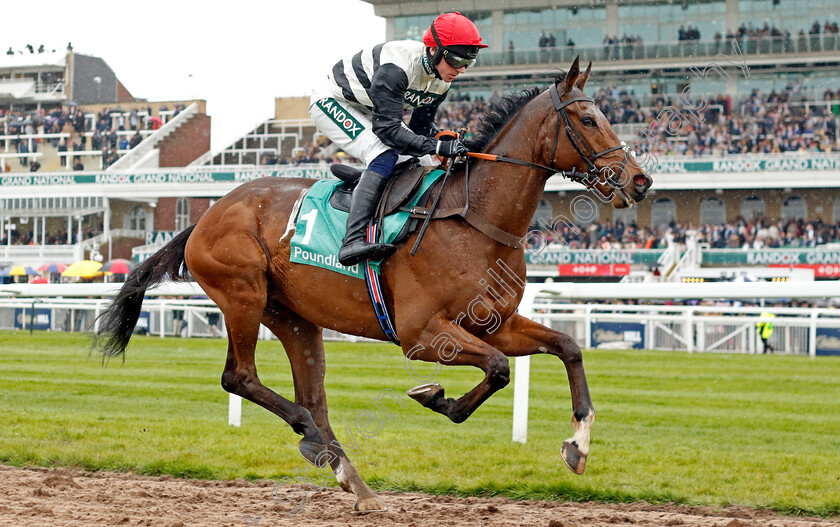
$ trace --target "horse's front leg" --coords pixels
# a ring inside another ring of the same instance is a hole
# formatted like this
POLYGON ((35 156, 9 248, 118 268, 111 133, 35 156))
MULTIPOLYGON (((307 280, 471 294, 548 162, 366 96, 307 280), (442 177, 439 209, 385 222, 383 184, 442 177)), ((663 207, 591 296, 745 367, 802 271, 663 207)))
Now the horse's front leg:
POLYGON ((499 329, 485 338, 486 342, 498 349, 507 356, 521 356, 544 353, 558 356, 563 362, 567 371, 571 392, 573 412, 572 421, 575 431, 574 436, 563 443, 562 456, 568 467, 578 475, 584 472, 590 444, 590 430, 595 418, 594 409, 590 396, 583 365, 581 349, 572 337, 564 333, 546 327, 520 315, 514 315, 504 322, 499 329))
MULTIPOLYGON (((403 350, 407 359, 436 362, 440 365, 468 365, 480 368, 485 374, 485 378, 474 388, 458 399, 444 398, 444 388, 435 382, 423 384, 408 391, 408 395, 424 406, 445 415, 455 423, 462 423, 491 395, 509 383, 509 363, 504 354, 444 318, 435 318, 422 331, 418 337, 404 342, 414 342, 412 346, 403 343, 403 350)), ((414 378, 421 379, 411 369, 410 373, 414 378)), ((409 370, 412 366, 407 362, 406 366, 409 370)))

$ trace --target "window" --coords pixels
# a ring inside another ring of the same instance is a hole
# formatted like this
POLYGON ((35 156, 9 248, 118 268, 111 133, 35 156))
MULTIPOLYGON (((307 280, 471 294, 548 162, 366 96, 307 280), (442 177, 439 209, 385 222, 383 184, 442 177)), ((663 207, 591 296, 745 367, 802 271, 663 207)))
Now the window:
POLYGON ((504 43, 513 42, 515 50, 529 50, 538 49, 540 32, 546 36, 554 35, 557 47, 563 47, 570 37, 577 46, 600 46, 605 38, 606 10, 604 6, 594 7, 579 6, 574 8, 555 7, 540 9, 519 9, 515 11, 505 11, 503 20, 504 28, 504 43))
POLYGON ((190 216, 190 205, 188 199, 182 197, 177 199, 176 205, 175 222, 175 231, 181 231, 185 229, 189 226, 190 216))
POLYGON ((618 35, 612 35, 621 38, 625 35, 642 37, 644 43, 677 43, 680 27, 686 30, 689 25, 699 30, 701 41, 712 41, 716 32, 725 34, 726 22, 726 1, 714 0, 706 3, 692 3, 684 2, 653 4, 646 5, 640 4, 618 5, 618 35))
POLYGON ((638 207, 627 208, 619 209, 613 209, 613 221, 616 222, 620 221, 626 225, 637 224, 638 222, 638 207))
MULTIPOLYGON (((393 18, 394 24, 394 40, 414 40, 421 41, 428 28, 438 15, 428 14, 426 15, 419 15, 401 16, 393 18)), ((489 12, 463 12, 476 26, 482 39, 482 43, 489 46, 491 45, 492 30, 492 14, 489 12)))
POLYGON ((726 220, 725 215, 725 205, 721 200, 715 197, 708 197, 701 202, 700 209, 700 225, 715 225, 724 224, 726 220))
POLYGON ((671 222, 676 220, 676 205, 670 198, 660 198, 653 203, 651 209, 651 226, 658 228, 666 227, 671 222))
POLYGON ((146 213, 144 208, 140 205, 135 205, 131 210, 128 217, 128 228, 131 230, 146 230, 146 213))
POLYGON ((765 203, 759 196, 750 196, 745 198, 741 205, 741 216, 748 221, 765 216, 765 203))
POLYGON ((790 31, 795 39, 800 29, 807 33, 816 20, 822 25, 826 22, 840 22, 840 13, 834 0, 785 0, 781 2, 775 2, 771 0, 738 0, 739 23, 746 25, 753 24, 760 27, 766 22, 771 26, 790 31))
POLYGON ((800 197, 795 195, 787 198, 784 201, 781 208, 781 218, 783 221, 800 219, 805 219, 807 216, 807 203, 800 197))
POLYGON ((417 16, 403 16, 394 18, 394 40, 421 40, 426 30, 435 18, 435 15, 421 15, 417 16))

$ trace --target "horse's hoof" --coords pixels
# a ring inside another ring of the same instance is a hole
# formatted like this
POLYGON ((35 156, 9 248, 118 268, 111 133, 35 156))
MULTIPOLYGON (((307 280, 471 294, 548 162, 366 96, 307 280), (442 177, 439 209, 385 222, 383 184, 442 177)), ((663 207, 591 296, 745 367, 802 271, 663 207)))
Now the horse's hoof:
POLYGON ((439 383, 429 383, 415 387, 407 391, 407 395, 408 395, 425 407, 432 408, 435 402, 444 396, 444 389, 439 383))
POLYGON ((580 451, 574 441, 570 441, 566 440, 563 444, 561 455, 568 468, 576 474, 580 475, 584 473, 587 455, 580 451))
POLYGON ((386 511, 387 509, 383 501, 378 496, 374 495, 370 497, 358 500, 353 508, 358 512, 366 513, 380 511, 386 511))
POLYGON ((318 456, 323 452, 327 450, 327 445, 316 443, 304 440, 301 440, 299 444, 299 452, 308 462, 318 468, 323 468, 328 464, 329 456, 318 456))

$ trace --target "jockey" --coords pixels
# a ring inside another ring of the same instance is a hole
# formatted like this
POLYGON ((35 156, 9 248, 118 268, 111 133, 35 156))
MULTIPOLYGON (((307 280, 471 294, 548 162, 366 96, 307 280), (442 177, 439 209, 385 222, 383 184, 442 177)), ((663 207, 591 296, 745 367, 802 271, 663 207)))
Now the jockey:
POLYGON ((437 131, 434 120, 437 109, 445 97, 452 81, 474 63, 479 49, 487 46, 482 44, 478 29, 467 17, 456 12, 439 15, 427 30, 421 42, 407 40, 386 42, 347 57, 335 64, 324 85, 314 90, 310 101, 309 112, 317 128, 342 150, 363 162, 366 167, 353 192, 345 237, 339 253, 339 261, 342 265, 351 266, 365 259, 381 260, 394 252, 397 248, 392 244, 366 243, 365 232, 389 177, 400 155, 420 157, 431 153, 450 158, 462 155, 468 151, 460 140, 440 141, 434 138, 437 131), (408 126, 402 121, 406 109, 414 109, 408 126))

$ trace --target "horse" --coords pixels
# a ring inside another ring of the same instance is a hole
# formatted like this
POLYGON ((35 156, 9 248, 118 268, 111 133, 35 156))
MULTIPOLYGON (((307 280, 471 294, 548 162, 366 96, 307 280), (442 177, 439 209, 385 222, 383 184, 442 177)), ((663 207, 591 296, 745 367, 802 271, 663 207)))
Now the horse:
MULTIPOLYGON (((591 72, 591 63, 583 73, 576 58, 567 73, 560 72, 548 90, 532 89, 494 99, 468 146, 476 155, 453 169, 439 199, 442 209, 468 209, 483 225, 453 217, 430 221, 420 250, 413 256, 408 249, 417 236, 416 232, 380 267, 383 287, 405 358, 447 365, 471 365, 484 371, 483 381, 459 398, 447 398, 441 385, 429 382, 407 391, 410 398, 457 423, 465 421, 486 399, 509 383, 509 358, 541 353, 558 356, 566 368, 571 393, 574 436, 563 443, 561 456, 576 475, 584 472, 595 415, 583 367, 581 349, 573 338, 516 314, 524 291, 526 264, 524 245, 505 241, 525 237, 549 176, 562 173, 585 185, 618 209, 643 199, 652 181, 594 102, 582 92, 591 72)), ((317 267, 290 263, 290 241, 295 231, 296 213, 312 179, 264 178, 242 184, 220 199, 194 224, 175 236, 166 246, 139 265, 100 317, 94 344, 105 358, 123 355, 140 312, 145 290, 165 280, 184 280, 191 276, 222 311, 228 335, 228 352, 221 380, 223 389, 254 402, 286 421, 301 438, 298 450, 314 466, 333 469, 341 488, 356 495, 356 511, 386 510, 383 502, 364 482, 338 443, 327 417, 323 328, 378 340, 387 339, 370 305, 365 282, 317 267), (260 383, 254 356, 261 323, 278 336, 290 361, 294 384, 294 403, 260 383)))

